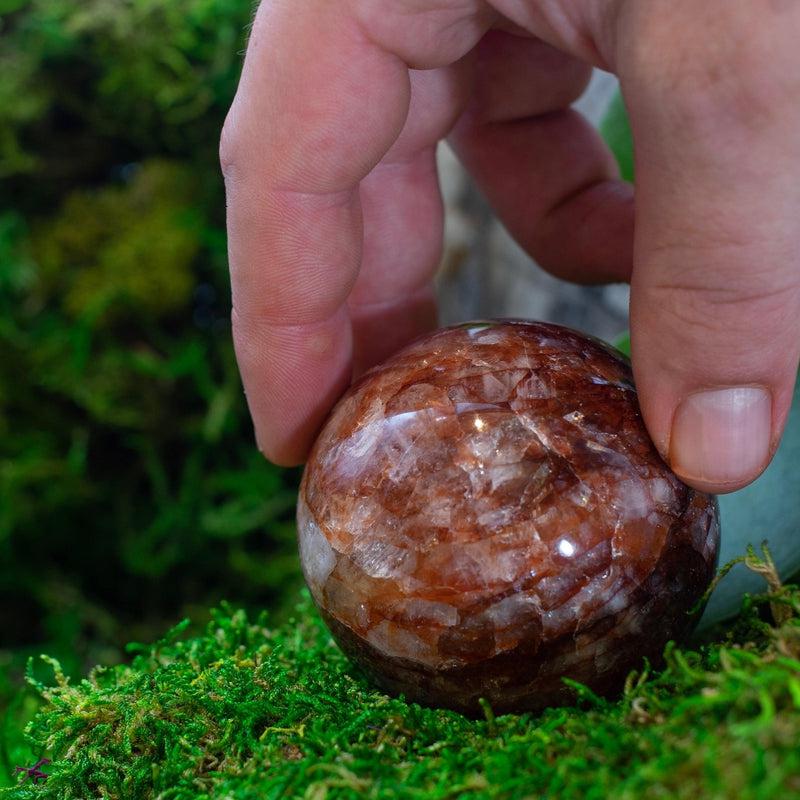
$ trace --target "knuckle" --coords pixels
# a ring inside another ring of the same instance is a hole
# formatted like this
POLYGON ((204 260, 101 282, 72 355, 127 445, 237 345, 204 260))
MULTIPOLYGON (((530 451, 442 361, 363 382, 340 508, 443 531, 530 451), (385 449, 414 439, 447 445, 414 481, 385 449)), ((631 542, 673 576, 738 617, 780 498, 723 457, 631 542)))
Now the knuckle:
POLYGON ((373 0, 353 0, 354 13, 363 30, 368 31, 371 40, 402 58, 409 66, 419 69, 428 69, 450 65, 462 58, 478 41, 497 15, 490 4, 477 0, 397 0, 392 3, 378 3, 373 0))
POLYGON ((563 94, 558 99, 561 106, 565 107, 576 101, 583 95, 589 84, 593 73, 590 65, 574 60, 565 71, 565 75, 564 84, 561 90, 563 94))
POLYGON ((252 335, 252 326, 248 325, 246 317, 243 317, 234 304, 231 313, 231 329, 232 339, 237 359, 239 363, 240 369, 245 370, 253 354, 251 351, 252 335))
POLYGON ((716 0, 703 4, 678 0, 652 0, 633 6, 633 33, 627 58, 641 88, 656 102, 668 103, 671 113, 681 121, 716 124, 721 118, 747 128, 763 125, 784 112, 787 100, 800 98, 800 77, 796 69, 787 69, 787 65, 796 64, 796 33, 800 12, 792 10, 793 21, 787 24, 769 12, 767 0, 744 4, 730 13, 729 4, 716 0), (713 45, 708 42, 707 30, 715 29, 713 45))
POLYGON ((248 314, 244 314, 235 306, 231 312, 231 335, 233 346, 240 372, 245 379, 253 375, 263 375, 267 373, 271 354, 264 348, 264 331, 263 326, 259 324, 259 320, 248 314))
POLYGON ((233 179, 236 175, 241 158, 240 154, 242 149, 239 135, 234 119, 234 112, 232 108, 226 118, 221 131, 219 146, 219 161, 223 176, 226 181, 233 179))
POLYGON ((672 321, 672 327, 683 330, 690 335, 705 334, 729 334, 733 331, 752 330, 754 335, 759 331, 767 333, 785 324, 788 315, 794 315, 800 307, 800 288, 794 282, 774 286, 764 285, 736 286, 732 281, 728 284, 707 285, 696 283, 662 282, 650 287, 648 307, 659 309, 661 315, 672 321))

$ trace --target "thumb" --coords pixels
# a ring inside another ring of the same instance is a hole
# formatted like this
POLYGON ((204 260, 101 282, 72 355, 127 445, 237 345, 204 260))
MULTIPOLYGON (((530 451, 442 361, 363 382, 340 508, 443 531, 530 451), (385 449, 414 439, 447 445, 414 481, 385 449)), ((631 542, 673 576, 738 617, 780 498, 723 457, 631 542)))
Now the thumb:
POLYGON ((751 482, 766 468, 776 448, 790 407, 800 351, 800 65, 796 45, 800 16, 795 4, 728 4, 722 14, 717 0, 703 4, 673 0, 656 15, 660 2, 636 4, 627 41, 637 41, 619 68, 623 89, 630 112, 636 152, 636 226, 631 304, 632 358, 644 419, 657 446, 679 476, 697 488, 712 492, 730 492, 751 482), (708 30, 714 30, 714 47, 709 47, 708 30))

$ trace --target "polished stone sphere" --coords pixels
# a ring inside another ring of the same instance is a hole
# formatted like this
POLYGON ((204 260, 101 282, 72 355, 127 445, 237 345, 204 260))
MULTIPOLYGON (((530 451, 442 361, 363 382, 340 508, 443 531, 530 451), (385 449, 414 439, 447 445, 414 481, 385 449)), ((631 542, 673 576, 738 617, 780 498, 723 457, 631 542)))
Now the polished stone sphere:
POLYGON ((667 641, 684 636, 695 622, 688 612, 706 590, 715 569, 719 532, 716 501, 684 485, 660 458, 643 425, 627 360, 601 342, 556 325, 502 321, 473 323, 445 329, 419 340, 359 379, 337 405, 318 438, 303 476, 298 507, 299 544, 304 574, 315 601, 339 645, 384 688, 415 701, 476 713, 483 697, 498 711, 536 710, 574 697, 563 677, 575 679, 604 694, 617 690, 630 670, 641 666, 643 657, 658 660, 667 641))

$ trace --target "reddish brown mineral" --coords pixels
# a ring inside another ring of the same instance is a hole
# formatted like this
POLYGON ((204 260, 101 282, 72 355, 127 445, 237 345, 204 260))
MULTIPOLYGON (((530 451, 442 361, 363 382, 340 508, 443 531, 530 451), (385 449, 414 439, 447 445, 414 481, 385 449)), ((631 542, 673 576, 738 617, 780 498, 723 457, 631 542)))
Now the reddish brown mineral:
POLYGON ((340 646, 382 686, 416 701, 475 712, 482 696, 498 711, 538 709, 572 697, 562 678, 569 677, 604 693, 616 690, 630 669, 641 666, 643 656, 658 660, 667 640, 685 635, 694 621, 687 613, 708 586, 715 566, 719 532, 715 499, 683 485, 659 457, 642 422, 628 365, 616 352, 597 341, 555 325, 505 322, 473 323, 443 330, 415 343, 359 380, 337 406, 315 445, 303 479, 298 512, 301 559, 311 593, 340 646))

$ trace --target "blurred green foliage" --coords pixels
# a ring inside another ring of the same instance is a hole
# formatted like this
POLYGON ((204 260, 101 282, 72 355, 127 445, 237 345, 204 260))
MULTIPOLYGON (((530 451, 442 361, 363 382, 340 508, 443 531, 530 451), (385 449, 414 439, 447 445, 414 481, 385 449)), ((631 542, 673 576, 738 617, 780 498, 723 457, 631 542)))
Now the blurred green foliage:
POLYGON ((616 159, 623 179, 633 183, 634 177, 634 157, 632 131, 622 95, 618 92, 613 98, 600 126, 601 133, 616 159))
POLYGON ((184 167, 168 162, 149 161, 135 171, 127 185, 75 191, 67 197, 55 219, 35 230, 31 243, 33 258, 39 266, 42 280, 39 288, 48 295, 41 299, 55 306, 60 305, 71 319, 145 314, 159 317, 179 312, 188 306, 195 281, 192 266, 203 245, 197 234, 205 221, 192 203, 192 177, 184 167))
POLYGON ((64 659, 69 672, 119 659, 121 643, 165 629, 180 612, 196 615, 225 596, 245 605, 276 606, 300 578, 294 544, 293 512, 297 473, 270 467, 256 451, 230 340, 223 194, 216 153, 219 131, 236 85, 252 4, 231 0, 0 0, 0 467, 0 710, 13 691, 13 677, 26 654, 46 649, 64 659))
MULTIPOLYGON (((33 176, 46 176, 48 184, 66 187, 91 179, 104 180, 110 167, 157 153, 211 163, 214 159, 220 122, 235 89, 244 37, 253 4, 237 0, 0 0, 0 176, 18 179, 16 185, 33 176)), ((32 191, 34 198, 51 195, 44 186, 42 192, 32 191)))

